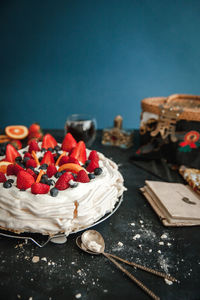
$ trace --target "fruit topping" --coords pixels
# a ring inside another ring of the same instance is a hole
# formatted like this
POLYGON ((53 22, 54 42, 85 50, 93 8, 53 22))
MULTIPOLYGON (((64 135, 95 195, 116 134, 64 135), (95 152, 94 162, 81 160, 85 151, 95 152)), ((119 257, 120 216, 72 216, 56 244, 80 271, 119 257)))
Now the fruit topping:
POLYGON ((75 147, 76 147, 77 143, 73 136, 72 137, 71 133, 67 133, 64 138, 62 145, 62 150, 69 152, 75 147))
POLYGON ((42 177, 44 173, 45 175, 45 172, 41 169, 37 177, 36 182, 40 182, 40 181, 42 177))
POLYGON ((30 141, 34 140, 34 139, 39 141, 40 140, 42 139, 43 135, 42 131, 41 130, 40 125, 36 123, 33 123, 29 128, 28 140, 30 141))
POLYGON ((63 152, 58 158, 55 164, 57 166, 58 166, 60 161, 62 158, 62 157, 66 156, 66 151, 63 151, 63 152))
POLYGON ((37 167, 37 165, 36 161, 32 158, 33 159, 29 159, 26 163, 26 168, 33 167, 33 168, 37 167))
POLYGON ((6 147, 6 155, 5 160, 12 163, 15 162, 15 158, 21 155, 19 153, 11 144, 8 144, 6 147))
POLYGON ((38 183, 33 183, 31 187, 31 192, 34 194, 45 194, 49 192, 50 188, 50 186, 46 184, 42 183, 40 183, 36 182, 38 183))
POLYGON ((60 172, 56 172, 54 176, 57 178, 58 178, 64 173, 60 172))
POLYGON ((26 189, 30 188, 35 181, 32 175, 31 175, 27 172, 23 170, 22 170, 18 172, 17 177, 17 187, 20 189, 26 189))
POLYGON ((17 150, 20 150, 22 148, 22 144, 20 140, 12 139, 9 143, 13 145, 17 150))
POLYGON ((6 172, 8 176, 11 175, 15 175, 14 170, 14 164, 12 164, 10 163, 7 167, 7 171, 6 172))
POLYGON ((27 172, 34 177, 35 181, 37 178, 37 174, 30 168, 29 168, 25 171, 27 172))
POLYGON ((41 162, 41 165, 45 164, 49 165, 54 164, 54 158, 51 152, 50 151, 46 151, 48 152, 45 152, 44 156, 41 162))
POLYGON ((37 166, 41 165, 40 164, 40 163, 35 151, 33 149, 32 152, 32 156, 35 161, 37 166))
POLYGON ((84 170, 83 167, 80 166, 80 165, 72 163, 68 163, 63 165, 58 169, 58 172, 63 172, 61 171, 65 170, 69 171, 73 173, 77 173, 81 170, 84 170))
POLYGON ((13 163, 6 161, 0 161, 0 172, 4 173, 4 175, 7 171, 7 167, 13 163))
POLYGON ((48 149, 49 148, 55 148, 53 147, 57 146, 57 142, 51 134, 48 133, 44 135, 42 143, 42 148, 48 149))
POLYGON ((74 188, 78 186, 78 182, 74 181, 75 180, 70 180, 69 183, 71 188, 74 188))
POLYGON ((80 165, 79 161, 75 158, 70 156, 67 163, 72 163, 80 165))
POLYGON ((58 189, 54 187, 54 189, 53 187, 50 191, 50 195, 53 197, 56 197, 57 196, 59 191, 58 190, 58 189))
POLYGON ((47 169, 47 176, 50 178, 57 173, 57 168, 53 165, 49 165, 47 169))
POLYGON ((86 154, 86 147, 84 142, 82 141, 80 141, 72 151, 70 155, 70 157, 76 158, 76 159, 84 164, 87 159, 86 154))
POLYGON ((86 170, 91 173, 92 172, 97 168, 99 167, 99 165, 98 161, 94 160, 92 160, 87 167, 86 170))
POLYGON ((86 183, 90 181, 89 177, 88 176, 88 175, 85 170, 81 170, 80 172, 79 170, 76 180, 79 182, 86 183))
POLYGON ((39 169, 46 170, 48 168, 48 164, 42 164, 39 168, 39 169))
POLYGON ((24 155, 24 159, 26 157, 32 158, 32 155, 28 152, 27 151, 24 155))
POLYGON ((56 188, 59 190, 64 190, 68 188, 69 188, 70 184, 69 186, 69 181, 74 179, 73 175, 71 173, 67 172, 63 174, 62 174, 57 181, 55 185, 55 189, 56 188))
POLYGON ((94 174, 97 175, 97 176, 102 174, 102 169, 98 167, 98 169, 97 167, 94 171, 94 174))
POLYGON ((59 162, 59 166, 60 166, 67 163, 69 159, 69 156, 66 155, 62 157, 59 162))
POLYGON ((8 126, 5 128, 5 132, 7 136, 13 139, 22 139, 26 138, 26 137, 28 134, 28 128, 24 126, 20 125, 11 125, 13 126, 8 126))
POLYGON ((99 157, 97 153, 97 151, 93 150, 92 150, 89 155, 88 159, 92 161, 92 160, 99 161, 99 157))
POLYGON ((95 175, 93 173, 89 173, 88 176, 90 180, 95 179, 95 175))
POLYGON ((0 183, 7 181, 6 180, 6 178, 3 172, 0 172, 0 183))
POLYGON ((18 164, 14 164, 13 167, 14 176, 15 174, 17 177, 18 172, 24 170, 23 167, 18 164))
POLYGON ((3 185, 4 188, 11 188, 12 187, 12 183, 7 180, 7 181, 4 182, 3 185))
POLYGON ((33 149, 35 152, 40 151, 39 145, 38 144, 36 140, 31 140, 31 142, 29 144, 28 152, 31 153, 32 153, 33 149))

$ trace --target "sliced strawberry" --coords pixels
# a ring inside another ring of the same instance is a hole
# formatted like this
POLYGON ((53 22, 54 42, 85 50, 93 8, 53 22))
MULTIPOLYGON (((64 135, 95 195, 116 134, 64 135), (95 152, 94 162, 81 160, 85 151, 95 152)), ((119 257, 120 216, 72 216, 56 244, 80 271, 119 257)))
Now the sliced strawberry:
POLYGON ((72 180, 74 180, 74 178, 72 174, 68 172, 67 172, 63 174, 62 174, 57 181, 55 185, 55 187, 59 190, 64 190, 68 188, 69 188, 70 184, 69 186, 69 181, 72 180))
POLYGON ((29 129, 29 133, 33 132, 37 132, 41 130, 40 125, 38 123, 34 123, 30 125, 29 129))
POLYGON ((36 168, 37 166, 37 165, 36 161, 32 158, 30 159, 26 162, 26 168, 30 168, 31 167, 36 168))
POLYGON ((42 144, 42 148, 48 149, 49 148, 54 148, 57 144, 57 142, 51 134, 45 134, 43 138, 42 144))
POLYGON ((79 172, 77 176, 76 181, 80 182, 85 183, 89 182, 90 180, 87 174, 84 170, 83 170, 79 171, 79 172))
POLYGON ((66 155, 62 157, 59 162, 59 166, 60 166, 67 163, 69 159, 69 156, 66 156, 66 155))
POLYGON ((11 164, 7 166, 7 173, 8 177, 10 175, 15 175, 14 166, 14 164, 11 164))
POLYGON ((2 172, 0 172, 0 183, 7 181, 6 180, 5 174, 2 172))
POLYGON ((18 140, 14 139, 10 141, 10 145, 11 144, 18 150, 22 148, 22 144, 20 140, 18 140))
POLYGON ((35 181, 37 177, 37 174, 31 169, 29 168, 25 171, 27 172, 34 177, 35 181))
POLYGON ((13 165, 13 169, 14 175, 16 175, 17 177, 18 172, 22 170, 24 170, 20 165, 16 164, 13 165))
POLYGON ((92 150, 89 155, 88 160, 90 160, 93 161, 91 160, 99 161, 99 157, 97 153, 97 151, 93 150, 92 150))
POLYGON ((99 164, 98 161, 92 160, 89 164, 86 169, 88 172, 92 172, 97 168, 99 168, 99 164))
POLYGON ((18 172, 17 177, 17 187, 20 189, 26 189, 30 188, 35 181, 32 175, 31 175, 27 172, 23 170, 22 170, 18 172))
POLYGON ((46 184, 42 183, 33 183, 31 187, 31 192, 34 194, 45 194, 49 192, 50 186, 46 184))
POLYGON ((40 151, 39 145, 38 144, 36 140, 31 140, 31 142, 29 144, 29 150, 28 148, 29 153, 32 153, 33 149, 36 153, 36 151, 40 151))
POLYGON ((15 149, 15 147, 10 144, 9 143, 6 147, 6 155, 5 160, 9 162, 13 162, 11 163, 15 162, 15 158, 20 156, 19 152, 15 149))
POLYGON ((62 144, 62 150, 65 151, 70 152, 75 146, 76 148, 77 143, 73 136, 72 137, 71 133, 67 133, 65 136, 65 137, 62 144))
POLYGON ((86 147, 84 142, 83 141, 79 141, 75 148, 72 151, 70 155, 70 157, 76 158, 76 159, 84 164, 87 159, 86 154, 86 147))
POLYGON ((45 152, 43 159, 42 157, 41 165, 44 164, 48 164, 49 165, 54 164, 54 159, 53 155, 50 151, 46 151, 48 152, 45 152))
POLYGON ((50 178, 57 173, 57 167, 56 169, 55 165, 49 165, 47 169, 47 172, 46 173, 49 178, 50 178))

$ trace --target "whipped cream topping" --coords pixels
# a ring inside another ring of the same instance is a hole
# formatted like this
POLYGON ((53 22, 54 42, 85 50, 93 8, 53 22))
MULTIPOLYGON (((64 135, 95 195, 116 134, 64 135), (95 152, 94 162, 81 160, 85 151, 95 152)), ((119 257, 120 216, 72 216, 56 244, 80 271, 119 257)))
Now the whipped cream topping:
MULTIPOLYGON (((31 188, 21 192, 16 186, 16 176, 7 176, 8 180, 10 178, 15 179, 12 187, 8 189, 4 188, 2 183, 0 183, 0 227, 17 232, 34 232, 52 235, 62 232, 67 235, 72 232, 90 225, 97 221, 107 213, 112 211, 119 198, 123 193, 125 189, 122 176, 118 170, 118 166, 114 162, 107 158, 101 153, 98 152, 99 158, 99 164, 103 171, 101 175, 97 176, 88 183, 78 183, 77 188, 69 188, 59 192, 58 197, 53 197, 49 194, 40 194, 36 195, 31 193, 31 188)), ((27 147, 19 151, 22 156, 27 147)), ((41 151, 36 154, 41 157, 41 151)), ((87 155, 91 152, 87 149, 87 155)), ((55 181, 58 179, 52 177, 55 181)))

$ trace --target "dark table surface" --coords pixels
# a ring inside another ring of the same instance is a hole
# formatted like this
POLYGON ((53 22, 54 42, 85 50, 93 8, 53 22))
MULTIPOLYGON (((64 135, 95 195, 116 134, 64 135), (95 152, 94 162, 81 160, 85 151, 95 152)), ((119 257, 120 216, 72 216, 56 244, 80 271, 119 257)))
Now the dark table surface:
MULTIPOLYGON (((155 269, 169 273, 179 279, 180 283, 167 284, 163 279, 140 270, 125 266, 129 271, 145 284, 162 299, 187 299, 194 300, 200 299, 200 234, 199 227, 165 228, 138 189, 144 185, 144 180, 158 180, 155 176, 133 164, 128 160, 133 153, 134 147, 127 150, 101 145, 101 134, 100 130, 92 148, 102 152, 117 163, 124 178, 127 190, 124 194, 124 199, 118 210, 108 219, 95 227, 104 237, 106 244, 106 250, 124 258, 155 269), (162 235, 168 237, 163 240, 162 235)), ((31 242, 26 243, 23 241, 0 237, 0 299, 91 299, 150 299, 147 295, 126 276, 103 256, 92 256, 78 249, 75 242, 78 233, 69 235, 66 243, 61 245, 50 243, 43 248, 39 248, 31 242), (34 256, 38 256, 39 260, 36 264, 31 260, 34 256)), ((60 142, 63 137, 63 130, 52 130, 50 131, 60 142)))

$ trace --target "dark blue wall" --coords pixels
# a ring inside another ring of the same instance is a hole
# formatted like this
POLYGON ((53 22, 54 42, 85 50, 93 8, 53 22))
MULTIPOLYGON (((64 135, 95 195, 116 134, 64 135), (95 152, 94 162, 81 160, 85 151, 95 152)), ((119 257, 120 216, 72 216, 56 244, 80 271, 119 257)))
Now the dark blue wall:
POLYGON ((1 108, 0 127, 13 124, 23 124, 28 126, 35 121, 39 122, 43 128, 63 128, 66 117, 72 113, 89 113, 96 116, 99 128, 110 126, 115 115, 120 114, 124 117, 124 128, 139 127, 140 109, 140 102, 142 98, 152 96, 164 96, 174 93, 185 93, 200 94, 200 1, 124 0, 70 0, 44 1, 28 0, 0 1, 0 57, 1 61, 0 70, 0 94, 1 108))

